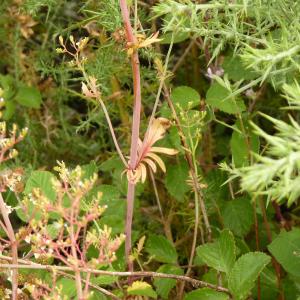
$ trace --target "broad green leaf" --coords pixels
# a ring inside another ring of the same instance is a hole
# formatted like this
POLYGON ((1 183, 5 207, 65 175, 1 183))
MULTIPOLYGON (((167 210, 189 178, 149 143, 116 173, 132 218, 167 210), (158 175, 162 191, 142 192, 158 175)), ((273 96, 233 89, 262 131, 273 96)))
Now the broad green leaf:
POLYGON ((251 69, 247 69, 243 63, 240 57, 236 56, 232 56, 232 54, 230 55, 225 57, 224 61, 222 65, 223 68, 226 74, 228 74, 228 77, 230 80, 239 81, 242 79, 247 80, 249 80, 257 78, 257 74, 253 71, 251 69))
POLYGON ((39 90, 33 87, 25 86, 23 86, 19 88, 19 89, 16 96, 15 95, 15 100, 20 104, 27 107, 32 108, 40 108, 41 102, 42 102, 42 98, 40 93, 39 90))
POLYGON ((245 111, 246 107, 242 99, 238 98, 237 97, 233 98, 232 97, 225 100, 224 99, 230 95, 230 93, 226 88, 215 82, 211 86, 207 92, 206 97, 206 103, 214 108, 218 109, 224 112, 231 114, 236 114, 245 111))
POLYGON ((83 178, 81 179, 88 179, 92 177, 96 172, 97 174, 98 168, 95 162, 96 161, 91 161, 90 163, 85 165, 81 166, 81 168, 83 172, 83 178))
POLYGON ((232 234, 229 230, 224 230, 220 235, 216 242, 212 243, 207 243, 198 247, 197 250, 197 255, 209 266, 219 271, 224 272, 228 274, 232 268, 234 264, 236 256, 236 251, 234 238, 232 234))
POLYGON ((287 272, 295 276, 300 277, 300 229, 294 228, 289 232, 283 231, 278 235, 268 247, 268 248, 271 253, 287 272))
POLYGON ((181 164, 169 165, 167 169, 167 173, 165 179, 165 185, 170 195, 180 202, 183 202, 185 193, 189 191, 190 189, 186 182, 188 178, 189 174, 189 169, 186 162, 182 160, 181 164))
MULTIPOLYGON (((252 152, 256 152, 256 154, 259 150, 260 143, 259 142, 259 138, 256 134, 250 133, 249 137, 246 137, 242 134, 236 131, 233 131, 230 143, 232 155, 233 162, 236 168, 237 167, 248 166, 249 164, 249 153, 252 152)), ((240 128, 238 121, 235 125, 236 127, 240 128)))
POLYGON ((61 287, 62 289, 61 291, 63 295, 67 296, 68 299, 71 299, 76 296, 77 292, 76 291, 76 285, 75 280, 67 278, 60 278, 56 283, 57 287, 61 287))
POLYGON ((47 232, 52 239, 58 238, 57 237, 59 233, 61 228, 60 226, 62 226, 57 222, 55 222, 51 224, 48 224, 46 227, 47 232))
POLYGON ((33 171, 30 176, 26 183, 24 192, 27 194, 31 193, 31 191, 35 188, 39 188, 48 199, 52 201, 55 201, 56 197, 56 193, 54 187, 53 189, 52 180, 56 178, 53 174, 47 171, 33 171))
POLYGON ((221 212, 223 219, 225 227, 231 230, 235 234, 241 237, 248 233, 253 223, 253 211, 251 203, 249 198, 245 197, 241 197, 230 201, 226 201, 224 207, 222 207, 221 212))
POLYGON ((13 116, 15 112, 16 108, 15 102, 11 101, 12 100, 8 100, 6 101, 5 102, 5 108, 3 112, 3 119, 6 120, 10 120, 13 116))
MULTIPOLYGON (((271 300, 278 299, 278 284, 276 275, 274 270, 270 268, 267 267, 261 272, 260 277, 260 291, 262 296, 263 294, 263 300, 271 300)), ((257 285, 255 285, 253 292, 254 299, 257 299, 257 285)))
POLYGON ((261 252, 252 252, 244 255, 239 258, 236 262, 234 266, 229 275, 228 282, 228 287, 231 293, 232 293, 236 300, 242 300, 246 299, 249 295, 259 275, 265 267, 271 260, 269 256, 261 252))
POLYGON ((4 101, 10 100, 10 99, 14 94, 14 80, 12 76, 10 75, 1 75, 0 73, 0 87, 2 88, 3 94, 0 96, 2 97, 6 100, 4 101))
POLYGON ((90 300, 106 300, 109 298, 105 297, 105 295, 104 294, 95 289, 91 289, 93 288, 89 289, 92 291, 92 295, 87 299, 90 300))
MULTIPOLYGON (((24 193, 28 195, 31 193, 34 188, 40 189, 45 196, 51 201, 54 202, 56 198, 56 192, 53 187, 52 181, 55 177, 53 174, 47 171, 33 171, 27 181, 25 186, 24 193)), ((27 212, 25 213, 22 208, 17 208, 16 212, 19 218, 24 222, 28 222, 28 217, 33 217, 37 220, 39 220, 41 216, 40 212, 34 209, 34 203, 30 203, 27 212)), ((57 218, 57 213, 54 212, 49 215, 54 219, 57 218)))
POLYGON ((208 288, 202 288, 193 291, 187 294, 186 295, 184 299, 185 300, 228 300, 229 298, 230 297, 226 294, 221 292, 218 292, 208 288))
MULTIPOLYGON (((174 279, 160 278, 155 278, 154 281, 154 285, 156 289, 157 294, 163 299, 168 299, 169 292, 176 286, 176 280, 174 279)), ((180 268, 176 266, 172 265, 163 265, 155 272, 164 273, 180 275, 183 275, 183 270, 180 268)))
MULTIPOLYGON (((92 283, 98 285, 109 285, 117 281, 118 279, 118 277, 114 276, 105 276, 101 275, 99 276, 93 277, 91 280, 92 283)), ((110 271, 115 271, 115 269, 110 267, 106 269, 103 270, 110 271)))
POLYGON ((146 246, 146 251, 148 252, 150 256, 154 256, 155 260, 165 263, 176 264, 177 262, 177 254, 176 250, 170 241, 165 238, 164 236, 160 235, 150 235, 150 236, 147 241, 146 246))
MULTIPOLYGON (((190 37, 189 33, 181 32, 177 32, 173 37, 173 43, 179 43, 184 41, 190 37)), ((164 44, 170 44, 172 39, 172 35, 175 33, 171 32, 173 33, 167 33, 161 36, 158 37, 162 39, 164 39, 159 43, 164 44)))
POLYGON ((127 290, 128 295, 134 295, 147 296, 152 298, 157 299, 157 295, 156 293, 151 286, 151 285, 145 282, 141 281, 135 281, 127 290))
POLYGON ((190 109, 200 104, 200 96, 198 92, 192 88, 191 88, 187 86, 179 86, 174 89, 171 94, 171 100, 172 100, 175 107, 176 108, 179 106, 181 109, 186 110, 190 109))
POLYGON ((93 189, 89 196, 89 200, 99 192, 103 192, 100 202, 101 206, 107 205, 107 208, 98 222, 99 226, 102 227, 105 225, 107 225, 112 228, 112 233, 115 234, 124 233, 124 218, 126 202, 122 199, 120 193, 117 188, 111 185, 102 185, 93 189))

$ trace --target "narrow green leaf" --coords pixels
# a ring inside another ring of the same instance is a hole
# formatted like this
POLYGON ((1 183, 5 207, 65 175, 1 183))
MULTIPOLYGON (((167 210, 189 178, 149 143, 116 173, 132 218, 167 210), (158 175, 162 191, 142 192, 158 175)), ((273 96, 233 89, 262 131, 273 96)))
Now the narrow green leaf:
POLYGON ((170 241, 165 238, 164 236, 158 235, 151 235, 148 239, 146 245, 146 250, 149 254, 150 256, 154 256, 154 257, 157 261, 165 263, 176 264, 177 262, 177 254, 176 250, 170 241))
POLYGON ((300 277, 300 229, 294 227, 290 232, 282 231, 273 241, 268 247, 268 248, 271 253, 287 272, 295 276, 300 277))
POLYGON ((252 252, 244 255, 239 258, 236 262, 234 266, 229 275, 228 283, 228 287, 230 291, 234 296, 236 300, 242 300, 246 299, 249 295, 253 287, 255 282, 259 275, 268 263, 270 262, 271 258, 265 254, 261 252, 252 252))
POLYGON ((186 295, 184 299, 185 300, 228 300, 229 298, 230 297, 226 294, 221 292, 218 292, 208 288, 200 288, 202 289, 198 289, 187 294, 186 295))
POLYGON ((232 233, 228 230, 224 230, 220 235, 217 241, 213 243, 209 243, 202 245, 197 248, 197 255, 209 266, 219 271, 224 272, 228 274, 232 268, 234 264, 236 256, 236 251, 234 238, 232 233))

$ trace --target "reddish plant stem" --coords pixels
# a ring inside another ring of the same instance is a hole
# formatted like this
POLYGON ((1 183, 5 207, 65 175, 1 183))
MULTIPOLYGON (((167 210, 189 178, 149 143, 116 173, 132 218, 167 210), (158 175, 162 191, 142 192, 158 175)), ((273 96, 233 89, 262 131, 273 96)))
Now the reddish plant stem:
MULTIPOLYGON (((6 229, 7 234, 8 232, 8 237, 11 243, 12 259, 12 263, 14 264, 18 264, 18 252, 17 243, 12 225, 9 218, 9 214, 7 210, 7 208, 1 193, 0 194, 0 209, 6 229)), ((18 280, 18 270, 13 268, 12 273, 12 300, 17 300, 18 280)))
MULTIPOLYGON (((136 167, 138 158, 137 151, 138 145, 140 124, 141 104, 141 87, 140 70, 140 66, 138 53, 135 49, 131 56, 131 62, 133 75, 134 97, 134 103, 132 125, 131 142, 130 153, 129 168, 133 171, 136 167)), ((131 242, 132 222, 133 216, 135 184, 128 182, 127 201, 126 223, 125 230, 126 237, 125 242, 125 253, 128 269, 129 271, 133 271, 133 264, 130 260, 131 246, 131 242)), ((126 0, 120 0, 120 6, 122 14, 127 40, 127 44, 130 48, 136 44, 136 38, 133 31, 130 20, 130 15, 126 0)))
MULTIPOLYGON (((277 280, 277 284, 279 291, 279 296, 278 300, 283 300, 285 299, 284 294, 282 289, 281 278, 281 269, 280 264, 276 261, 274 257, 272 257, 272 264, 275 270, 277 280)), ((270 227, 270 225, 268 221, 265 205, 262 199, 260 197, 259 202, 263 217, 263 221, 266 231, 269 244, 270 243, 272 242, 272 233, 270 227)))
MULTIPOLYGON (((257 215, 256 209, 257 205, 256 200, 254 200, 253 203, 254 222, 255 230, 256 249, 258 251, 260 251, 259 234, 259 229, 257 215)), ((261 284, 260 275, 257 280, 257 299, 260 300, 261 300, 261 284)))
POLYGON ((285 218, 284 217, 281 211, 281 209, 277 202, 276 201, 272 201, 272 205, 275 211, 276 219, 280 222, 280 226, 288 231, 289 229, 290 231, 290 229, 285 218))

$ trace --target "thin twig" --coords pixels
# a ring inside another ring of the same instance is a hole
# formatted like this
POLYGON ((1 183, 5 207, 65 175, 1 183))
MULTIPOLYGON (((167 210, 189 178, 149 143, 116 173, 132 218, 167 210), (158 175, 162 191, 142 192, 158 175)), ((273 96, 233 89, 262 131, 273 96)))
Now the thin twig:
POLYGON ((165 222, 160 200, 156 184, 155 179, 153 173, 151 169, 149 169, 150 176, 152 183, 153 187, 156 200, 160 214, 163 222, 165 222))
POLYGON ((174 74, 181 65, 185 59, 191 49, 195 43, 196 42, 195 39, 192 39, 182 55, 181 55, 179 59, 175 65, 172 70, 172 74, 173 72, 174 74))
MULTIPOLYGON (((103 294, 111 297, 111 299, 118 300, 122 300, 109 291, 103 288, 93 284, 89 282, 88 285, 92 288, 93 288, 97 290, 103 294)), ((23 259, 18 259, 18 263, 22 265, 35 266, 40 266, 42 265, 23 259)), ((75 279, 75 276, 71 274, 67 273, 66 273, 63 271, 57 270, 54 265, 55 272, 56 270, 57 272, 57 274, 74 279, 75 279)), ((10 261, 12 261, 12 258, 8 256, 0 255, 0 259, 10 261)), ((82 279, 83 284, 84 283, 88 283, 86 279, 82 279)), ((88 272, 86 273, 90 274, 92 273, 88 272)), ((52 271, 53 273, 53 269, 49 271, 52 271)), ((70 270, 65 270, 68 271, 70 270)))
MULTIPOLYGON (((163 273, 155 272, 127 272, 109 271, 99 270, 84 268, 77 269, 81 272, 94 274, 99 275, 107 276, 130 277, 144 277, 161 278, 174 279, 179 281, 183 281, 191 284, 195 288, 202 287, 206 287, 217 291, 226 293, 230 295, 229 289, 215 285, 183 275, 179 275, 163 273)), ((34 264, 30 265, 14 264, 0 264, 0 269, 26 269, 45 270, 54 271, 52 270, 63 271, 67 271, 74 272, 74 268, 64 266, 42 265, 34 264)))
MULTIPOLYGON (((0 209, 6 229, 7 234, 9 239, 11 243, 12 258, 13 264, 17 264, 18 262, 18 252, 17 243, 12 225, 9 218, 9 213, 3 198, 2 193, 0 193, 0 209)), ((18 282, 18 271, 17 269, 13 269, 12 276, 12 298, 13 300, 17 300, 18 282)))
POLYGON ((99 102, 106 118, 106 120, 108 124, 113 141, 120 158, 122 161, 125 167, 129 166, 128 165, 121 150, 116 137, 108 112, 104 103, 101 99, 98 99, 99 102))

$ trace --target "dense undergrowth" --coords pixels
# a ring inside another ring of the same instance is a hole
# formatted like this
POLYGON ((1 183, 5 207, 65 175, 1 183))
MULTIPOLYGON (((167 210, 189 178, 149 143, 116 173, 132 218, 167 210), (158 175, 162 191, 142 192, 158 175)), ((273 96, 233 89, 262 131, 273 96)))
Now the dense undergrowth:
POLYGON ((148 299, 223 300, 227 299, 288 300, 300 299, 300 232, 299 228, 300 164, 300 127, 299 123, 300 91, 300 2, 292 0, 237 0, 233 1, 145 0, 2 0, 0 4, 0 102, 1 110, 0 137, 0 212, 0 299, 148 299))

